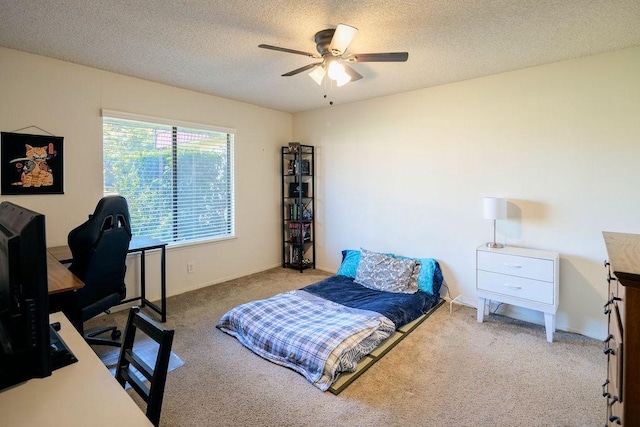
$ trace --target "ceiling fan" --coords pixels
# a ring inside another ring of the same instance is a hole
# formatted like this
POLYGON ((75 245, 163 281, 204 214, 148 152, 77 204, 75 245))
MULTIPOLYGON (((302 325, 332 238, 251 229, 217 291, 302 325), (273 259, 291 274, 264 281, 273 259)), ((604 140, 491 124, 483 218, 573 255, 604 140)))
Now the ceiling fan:
POLYGON ((344 24, 338 24, 337 28, 321 30, 315 34, 314 38, 318 54, 263 44, 257 47, 288 53, 297 54, 320 60, 281 75, 286 77, 291 76, 310 70, 309 76, 320 85, 326 76, 335 81, 338 87, 352 81, 356 81, 364 77, 347 63, 364 62, 406 62, 408 58, 408 52, 369 53, 363 54, 346 54, 346 50, 356 35, 357 28, 344 24))

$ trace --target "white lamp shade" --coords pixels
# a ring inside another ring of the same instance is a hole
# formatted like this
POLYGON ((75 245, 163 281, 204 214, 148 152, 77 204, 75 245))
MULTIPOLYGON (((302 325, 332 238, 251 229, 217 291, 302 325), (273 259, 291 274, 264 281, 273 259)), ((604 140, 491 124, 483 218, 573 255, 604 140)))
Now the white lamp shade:
POLYGON ((337 80, 346 73, 343 65, 336 60, 332 60, 328 61, 328 67, 327 74, 331 79, 336 80, 337 80))
POLYGON ((338 60, 334 59, 329 61, 327 69, 327 76, 331 79, 337 82, 337 86, 341 86, 347 83, 351 80, 351 77, 346 73, 345 68, 338 60))
POLYGON ((485 197, 483 200, 483 215, 485 219, 490 219, 494 220, 507 218, 507 200, 502 198, 489 197, 485 197))
POLYGON ((343 54, 346 50, 348 46, 354 38, 358 30, 354 27, 344 24, 338 24, 331 41, 330 49, 334 55, 339 55, 343 54))
POLYGON ((320 65, 316 67, 308 74, 318 85, 321 85, 323 80, 326 73, 325 68, 321 65, 320 65))
POLYGON ((348 74, 344 73, 343 75, 338 76, 338 78, 336 80, 337 86, 340 87, 349 82, 350 82, 351 78, 348 74))

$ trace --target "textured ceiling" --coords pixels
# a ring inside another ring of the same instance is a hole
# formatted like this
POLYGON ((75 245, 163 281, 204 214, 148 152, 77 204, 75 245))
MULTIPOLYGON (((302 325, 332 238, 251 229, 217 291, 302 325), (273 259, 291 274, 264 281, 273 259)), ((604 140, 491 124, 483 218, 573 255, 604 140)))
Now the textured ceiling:
POLYGON ((191 0, 115 0, 103 1, 81 0, 0 0, 0 46, 37 54, 288 112, 296 112, 326 107, 330 100, 339 104, 453 82, 578 57, 640 45, 640 0, 416 0, 412 1, 252 0, 203 1, 191 0), (409 51, 407 63, 357 63, 352 66, 365 78, 341 87, 319 86, 304 73, 288 78, 279 75, 310 63, 311 58, 257 48, 262 43, 315 53, 314 34, 321 29, 333 28, 340 23, 356 26, 359 30, 347 53, 409 51))

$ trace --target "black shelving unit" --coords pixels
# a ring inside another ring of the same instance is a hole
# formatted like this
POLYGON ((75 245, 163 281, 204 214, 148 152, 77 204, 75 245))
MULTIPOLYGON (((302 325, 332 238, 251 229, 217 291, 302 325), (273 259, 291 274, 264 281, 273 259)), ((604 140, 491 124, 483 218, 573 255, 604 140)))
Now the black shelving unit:
POLYGON ((302 271, 308 268, 315 268, 315 226, 314 217, 315 213, 314 190, 314 147, 292 141, 289 145, 281 148, 282 193, 282 268, 290 268, 302 271))

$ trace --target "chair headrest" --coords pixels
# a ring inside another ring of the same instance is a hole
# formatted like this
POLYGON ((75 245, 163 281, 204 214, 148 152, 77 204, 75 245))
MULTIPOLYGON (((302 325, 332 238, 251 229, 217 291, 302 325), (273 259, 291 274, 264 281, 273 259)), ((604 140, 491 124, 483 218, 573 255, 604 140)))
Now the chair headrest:
POLYGON ((117 195, 110 195, 102 198, 98 203, 94 212, 90 217, 91 218, 96 221, 101 221, 100 228, 103 230, 107 228, 120 227, 124 227, 131 236, 130 219, 127 201, 124 197, 117 195))

